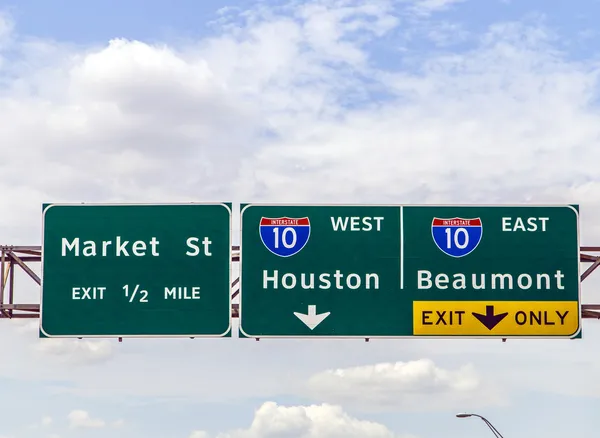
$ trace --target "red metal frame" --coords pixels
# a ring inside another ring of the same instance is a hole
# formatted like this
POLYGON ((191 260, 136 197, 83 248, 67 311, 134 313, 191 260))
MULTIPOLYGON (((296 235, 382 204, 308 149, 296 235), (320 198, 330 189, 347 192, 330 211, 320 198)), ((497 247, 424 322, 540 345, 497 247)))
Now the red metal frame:
MULTIPOLYGON (((16 268, 20 268, 40 286, 41 280, 28 264, 32 263, 41 262, 41 246, 0 246, 0 318, 39 318, 40 304, 15 304, 15 290, 14 273, 16 268)), ((580 262, 592 264, 581 274, 581 282, 585 279, 600 266, 600 255, 594 255, 589 253, 600 253, 600 246, 581 246, 580 251, 580 262)), ((600 304, 582 304, 582 318, 595 319, 600 319, 600 304)), ((232 299, 239 295, 239 277, 232 282, 232 299)), ((239 262, 240 246, 232 246, 232 262, 239 262)), ((232 304, 232 318, 239 318, 239 304, 232 304)))

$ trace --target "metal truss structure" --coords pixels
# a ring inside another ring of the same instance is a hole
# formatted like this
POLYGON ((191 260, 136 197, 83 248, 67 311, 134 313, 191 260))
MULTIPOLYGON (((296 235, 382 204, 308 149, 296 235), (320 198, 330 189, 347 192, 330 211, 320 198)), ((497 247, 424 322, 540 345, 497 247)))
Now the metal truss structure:
MULTIPOLYGON (((15 280, 14 275, 16 269, 22 269, 36 284, 41 285, 41 279, 30 266, 31 263, 41 263, 41 246, 16 246, 0 245, 0 318, 40 318, 40 304, 35 303, 29 304, 19 304, 15 297, 15 280)), ((580 251, 580 262, 590 264, 581 275, 581 282, 590 276, 600 265, 600 246, 581 246, 580 251)), ((582 304, 582 318, 593 319, 600 319, 600 304, 582 304)), ((239 295, 239 277, 232 282, 232 300, 239 295)), ((240 246, 232 246, 232 262, 239 262, 240 254, 240 246)), ((239 318, 239 304, 232 304, 232 318, 239 318)))

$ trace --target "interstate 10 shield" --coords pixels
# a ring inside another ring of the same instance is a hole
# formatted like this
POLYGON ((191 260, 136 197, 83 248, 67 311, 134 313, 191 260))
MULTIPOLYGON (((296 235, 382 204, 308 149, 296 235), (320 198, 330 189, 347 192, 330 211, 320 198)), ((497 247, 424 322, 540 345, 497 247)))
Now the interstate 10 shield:
POLYGON ((475 218, 469 219, 454 217, 456 218, 434 218, 432 222, 432 233, 433 239, 439 249, 446 254, 452 257, 463 257, 471 253, 477 247, 481 240, 483 231, 481 218, 475 218))
POLYGON ((267 249, 274 254, 281 257, 289 257, 294 255, 301 251, 308 242, 310 235, 310 222, 308 217, 298 218, 281 217, 279 218, 268 218, 262 217, 259 226, 261 240, 267 249))

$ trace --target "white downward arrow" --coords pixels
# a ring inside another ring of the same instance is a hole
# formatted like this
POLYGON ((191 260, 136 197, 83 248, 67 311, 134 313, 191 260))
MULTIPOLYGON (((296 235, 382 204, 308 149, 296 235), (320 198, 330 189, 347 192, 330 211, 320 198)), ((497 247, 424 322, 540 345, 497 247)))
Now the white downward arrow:
POLYGON ((311 331, 316 327, 326 318, 330 315, 330 312, 323 313, 319 314, 316 314, 316 305, 308 305, 308 314, 298 313, 300 312, 294 312, 294 315, 300 319, 311 331))

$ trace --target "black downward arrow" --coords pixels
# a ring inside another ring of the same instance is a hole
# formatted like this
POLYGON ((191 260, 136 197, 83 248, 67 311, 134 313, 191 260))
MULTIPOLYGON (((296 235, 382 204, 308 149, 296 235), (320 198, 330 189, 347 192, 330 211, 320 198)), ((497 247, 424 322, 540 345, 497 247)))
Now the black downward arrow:
POLYGON ((471 313, 489 330, 491 330, 507 316, 508 312, 498 314, 494 314, 494 305, 486 305, 486 311, 485 315, 473 312, 471 313))

